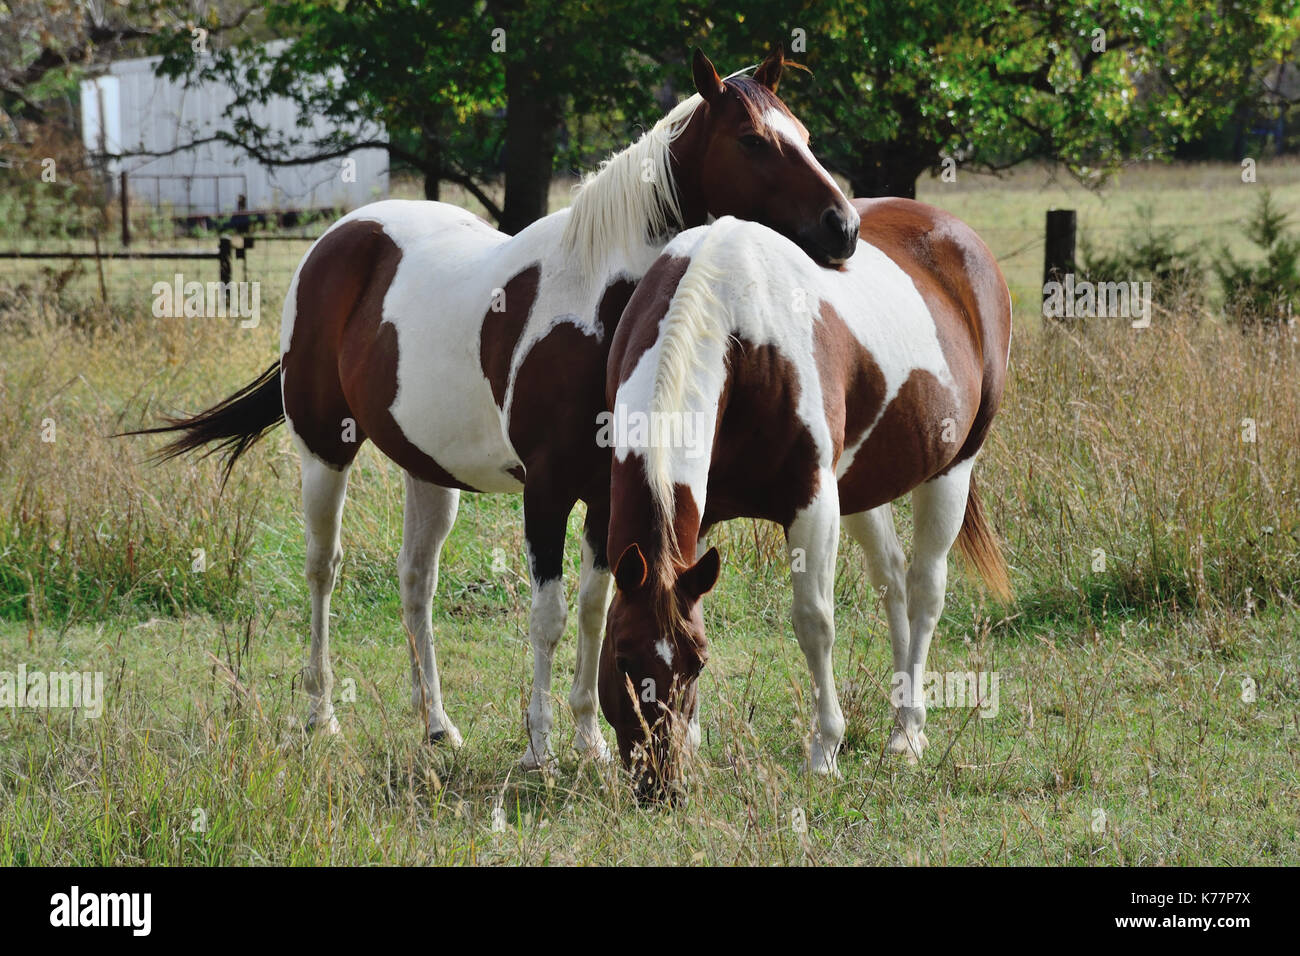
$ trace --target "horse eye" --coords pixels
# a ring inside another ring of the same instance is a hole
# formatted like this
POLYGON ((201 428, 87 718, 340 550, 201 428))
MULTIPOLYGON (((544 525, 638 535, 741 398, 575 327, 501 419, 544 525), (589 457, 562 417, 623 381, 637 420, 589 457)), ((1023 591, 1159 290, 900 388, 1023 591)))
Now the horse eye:
POLYGON ((618 670, 625 673, 628 671, 629 665, 629 661, 627 657, 621 655, 617 655, 615 663, 618 670))
POLYGON ((739 140, 742 145, 748 149, 756 150, 767 146, 767 141, 762 137, 755 134, 749 134, 741 136, 739 140))

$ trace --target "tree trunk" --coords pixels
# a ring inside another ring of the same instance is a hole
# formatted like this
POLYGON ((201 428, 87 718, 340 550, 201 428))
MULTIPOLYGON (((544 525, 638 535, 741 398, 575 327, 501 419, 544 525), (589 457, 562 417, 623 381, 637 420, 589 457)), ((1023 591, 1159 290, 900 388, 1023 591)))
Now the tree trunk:
POLYGON ((548 198, 561 113, 558 99, 538 94, 542 84, 529 63, 509 63, 506 69, 507 110, 505 144, 505 199, 502 217, 498 229, 512 235, 548 213, 548 198))
POLYGON ((857 153, 859 159, 849 168, 842 170, 849 179, 854 197, 869 198, 892 196, 915 199, 916 194, 916 182, 922 172, 932 164, 926 159, 899 149, 897 145, 892 143, 877 147, 869 147, 857 153))
POLYGON ((442 171, 442 139, 438 139, 438 128, 426 126, 420 138, 424 144, 424 176, 424 198, 436 200, 442 195, 439 175, 442 171))
POLYGON ((424 199, 436 201, 440 199, 440 174, 442 166, 442 146, 436 121, 427 121, 421 131, 421 135, 424 181, 424 199))

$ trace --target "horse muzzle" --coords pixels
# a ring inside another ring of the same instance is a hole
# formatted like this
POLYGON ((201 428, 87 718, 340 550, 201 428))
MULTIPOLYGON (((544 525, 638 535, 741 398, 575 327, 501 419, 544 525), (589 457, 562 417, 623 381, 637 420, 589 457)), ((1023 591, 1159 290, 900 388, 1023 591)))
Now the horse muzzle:
POLYGON ((843 208, 833 206, 826 209, 816 227, 801 232, 797 238, 798 244, 819 264, 830 266, 839 266, 854 254, 859 235, 860 217, 852 207, 847 205, 843 208))

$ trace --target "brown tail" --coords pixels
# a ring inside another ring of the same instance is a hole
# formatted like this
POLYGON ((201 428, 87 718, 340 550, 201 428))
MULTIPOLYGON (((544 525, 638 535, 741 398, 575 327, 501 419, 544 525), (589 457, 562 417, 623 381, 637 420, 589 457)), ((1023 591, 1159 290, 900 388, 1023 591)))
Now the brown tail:
POLYGON ((1009 603, 1013 597, 1007 565, 1002 554, 1000 542, 985 515, 975 482, 972 475, 964 518, 956 543, 961 553, 979 575, 985 585, 996 599, 1004 603, 1009 603))
POLYGON ((153 457, 155 461, 162 462, 215 443, 203 456, 224 452, 223 486, 228 479, 236 461, 256 442, 284 420, 280 380, 280 364, 277 360, 257 378, 229 397, 208 409, 190 417, 165 418, 166 425, 126 432, 126 436, 178 432, 182 433, 162 447, 153 457))

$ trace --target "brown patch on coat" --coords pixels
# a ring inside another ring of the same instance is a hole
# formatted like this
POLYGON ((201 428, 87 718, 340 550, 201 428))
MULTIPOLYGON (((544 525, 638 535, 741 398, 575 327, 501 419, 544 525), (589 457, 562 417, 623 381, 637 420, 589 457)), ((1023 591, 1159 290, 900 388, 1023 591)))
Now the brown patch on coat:
MULTIPOLYGON (((850 467, 838 480, 841 514, 855 514, 892 501, 951 466, 959 445, 943 441, 943 419, 950 416, 940 411, 953 405, 953 394, 928 371, 914 368, 864 443, 857 450, 850 467)), ((956 418, 954 427, 959 432, 969 423, 956 418)))
POLYGON ((540 277, 540 265, 535 264, 516 274, 502 287, 504 310, 496 311, 489 307, 485 314, 480 333, 480 362, 483 373, 489 382, 498 408, 503 407, 509 384, 510 369, 518 341, 526 325, 536 298, 540 277))
POLYGON ((871 354, 861 343, 831 304, 824 301, 820 303, 820 321, 814 324, 814 356, 818 369, 827 421, 833 441, 834 460, 837 464, 845 448, 855 446, 878 416, 886 394, 886 383, 882 372, 871 354))
POLYGON ((570 322, 557 322, 545 336, 535 342, 521 361, 515 377, 507 430, 512 444, 529 475, 551 487, 559 498, 605 501, 608 497, 610 449, 597 446, 598 417, 605 408, 605 371, 611 340, 624 308, 637 285, 629 279, 614 279, 603 292, 595 313, 597 336, 570 322))
POLYGON ((812 501, 818 490, 819 453, 812 435, 797 413, 800 388, 796 367, 773 344, 755 345, 742 339, 731 342, 727 358, 728 373, 721 397, 719 415, 712 452, 703 528, 740 516, 766 519, 788 527, 797 513, 812 501))
POLYGON ((945 418, 953 418, 951 429, 963 437, 969 427, 969 416, 963 414, 953 394, 927 371, 914 370, 881 416, 887 382, 876 361, 830 304, 822 301, 819 321, 814 328, 814 349, 837 466, 845 448, 854 452, 853 462, 838 482, 841 513, 852 514, 893 500, 949 466, 960 445, 943 441, 945 418), (858 445, 876 418, 880 418, 865 443, 858 445))
POLYGON ((1005 281, 992 253, 971 228, 950 214, 916 201, 893 198, 853 200, 861 218, 860 236, 883 251, 909 274, 934 318, 937 336, 956 384, 962 409, 973 409, 960 437, 962 444, 945 469, 972 456, 981 447, 1001 401, 1006 375, 1007 348, 1010 335, 1011 309, 1005 281))
POLYGON ((690 258, 661 256, 637 285, 625 305, 624 310, 637 317, 635 322, 618 324, 611 340, 605 392, 605 408, 613 409, 618 386, 631 374, 642 354, 652 346, 658 337, 659 326, 667 312, 678 287, 690 263, 690 258))
POLYGON ((604 291, 597 308, 596 317, 597 325, 601 330, 602 340, 607 352, 611 344, 622 314, 637 286, 634 280, 624 278, 611 281, 604 291))
POLYGON ((401 260, 401 251, 377 222, 357 220, 334 228, 315 245, 298 278, 295 321, 289 347, 282 359, 284 408, 293 428, 311 453, 339 469, 348 466, 367 437, 394 462, 418 478, 444 486, 471 490, 408 440, 392 416, 391 407, 397 393, 398 345, 396 327, 382 321, 383 302, 401 260), (355 421, 355 442, 344 441, 345 419, 355 421))

